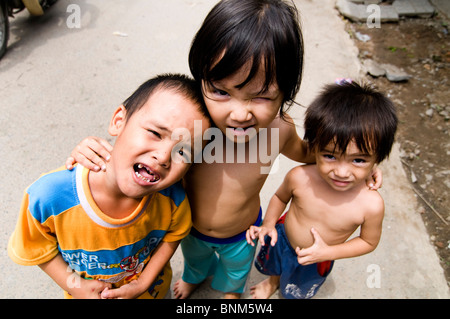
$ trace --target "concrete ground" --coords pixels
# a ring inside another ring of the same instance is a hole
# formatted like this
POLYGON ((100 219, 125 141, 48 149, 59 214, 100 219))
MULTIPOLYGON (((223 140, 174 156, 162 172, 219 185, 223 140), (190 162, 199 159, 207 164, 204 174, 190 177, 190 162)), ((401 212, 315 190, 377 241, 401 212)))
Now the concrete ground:
MULTIPOLYGON (((189 73, 187 58, 190 42, 207 13, 217 0, 173 0, 157 1, 135 0, 131 1, 117 0, 104 1, 86 0, 75 1, 80 10, 79 26, 73 19, 70 0, 59 0, 43 17, 29 18, 26 11, 11 20, 11 39, 7 54, 0 62, 0 152, 1 164, 0 202, 3 208, 3 221, 0 234, 0 265, 5 273, 0 280, 0 298, 62 298, 61 290, 37 267, 25 267, 16 265, 8 258, 6 248, 8 239, 15 226, 23 190, 42 173, 62 165, 74 146, 89 134, 107 138, 107 126, 113 111, 141 82, 158 73, 169 72, 189 73)), ((417 200, 408 182, 399 159, 398 145, 382 167, 384 184, 380 192, 385 199, 386 211, 381 242, 373 253, 361 257, 337 261, 331 274, 315 298, 432 298, 449 299, 450 293, 438 257, 431 244, 417 208, 417 200)), ((306 48, 304 78, 297 102, 308 106, 323 84, 332 82, 339 77, 359 78, 361 68, 357 56, 358 51, 344 29, 344 23, 334 8, 335 0, 294 0, 300 12, 306 48)), ((281 156, 279 166, 268 179, 261 193, 263 210, 287 171, 296 164, 281 156)), ((191 297, 197 299, 221 298, 221 294, 212 290, 206 281, 191 297)), ((183 261, 179 249, 173 258, 174 282, 181 277, 183 261)), ((300 134, 304 108, 295 105, 289 113, 295 118, 300 134)), ((253 270, 249 279, 249 287, 265 278, 253 270)), ((243 297, 251 298, 247 291, 243 297)), ((276 293, 272 298, 281 298, 276 293)))

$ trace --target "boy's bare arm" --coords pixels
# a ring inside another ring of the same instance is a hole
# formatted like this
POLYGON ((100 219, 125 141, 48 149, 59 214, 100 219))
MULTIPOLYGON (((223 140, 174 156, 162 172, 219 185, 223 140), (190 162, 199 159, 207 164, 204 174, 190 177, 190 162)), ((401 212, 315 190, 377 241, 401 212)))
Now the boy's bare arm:
POLYGON ((290 170, 286 176, 283 182, 277 190, 272 198, 269 203, 267 211, 263 222, 263 226, 274 227, 280 217, 284 211, 292 196, 295 180, 294 175, 294 170, 290 170))
POLYGON ((251 226, 246 235, 248 243, 254 246, 254 240, 258 237, 261 245, 265 245, 264 240, 265 235, 269 235, 271 238, 271 245, 274 246, 277 241, 277 233, 275 226, 278 220, 284 211, 292 196, 294 178, 293 177, 293 169, 286 176, 283 182, 271 199, 268 206, 267 211, 262 224, 260 227, 256 226, 251 226))
POLYGON ((107 283, 96 280, 87 280, 82 278, 77 274, 71 270, 60 254, 59 254, 48 262, 47 262, 38 266, 51 277, 61 288, 69 293, 73 298, 80 299, 100 299, 101 292, 105 289, 111 287, 111 285, 107 283))
POLYGON ((270 200, 266 215, 263 224, 260 226, 255 226, 253 225, 247 230, 246 235, 247 243, 255 247, 254 239, 258 238, 261 245, 264 247, 265 243, 264 239, 267 234, 271 239, 271 246, 275 245, 278 239, 277 230, 276 232, 275 226, 278 219, 281 215, 283 211, 286 206, 286 203, 282 202, 279 197, 275 194, 270 200))
POLYGON ((138 279, 131 282, 116 289, 106 289, 101 295, 102 298, 115 299, 131 299, 136 298, 146 292, 151 285, 156 279, 175 252, 179 244, 179 241, 175 242, 161 242, 156 249, 138 279))

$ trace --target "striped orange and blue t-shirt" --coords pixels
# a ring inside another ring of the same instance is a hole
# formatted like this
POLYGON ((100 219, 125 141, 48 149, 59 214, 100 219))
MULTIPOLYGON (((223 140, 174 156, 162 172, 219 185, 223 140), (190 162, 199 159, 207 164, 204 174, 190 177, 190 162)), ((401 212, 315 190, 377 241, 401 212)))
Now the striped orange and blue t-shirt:
MULTIPOLYGON (((60 253, 69 266, 84 278, 101 280, 112 283, 114 287, 119 287, 137 278, 149 260, 152 252, 161 241, 170 242, 179 241, 188 234, 191 226, 191 213, 187 197, 180 182, 162 191, 144 197, 134 212, 123 219, 113 219, 102 212, 94 201, 89 188, 88 179, 89 170, 78 164, 72 171, 61 168, 44 175, 26 189, 17 225, 9 241, 8 250, 10 258, 20 265, 38 265, 49 261, 60 253)), ((170 285, 171 277, 170 264, 167 264, 160 276, 149 290, 147 297, 163 298, 170 285)))

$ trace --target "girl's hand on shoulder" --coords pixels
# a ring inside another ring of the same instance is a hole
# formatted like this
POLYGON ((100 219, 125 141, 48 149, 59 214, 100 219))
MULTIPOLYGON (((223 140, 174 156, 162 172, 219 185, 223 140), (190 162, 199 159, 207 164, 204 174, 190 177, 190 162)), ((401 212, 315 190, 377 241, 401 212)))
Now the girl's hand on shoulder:
POLYGON ((372 174, 367 178, 366 183, 368 187, 372 190, 378 190, 382 185, 382 173, 381 169, 378 166, 374 166, 373 171, 372 169, 372 174))
POLYGON ((78 163, 91 170, 96 171, 106 171, 106 163, 110 158, 110 154, 113 148, 107 141, 101 138, 91 136, 84 139, 75 147, 66 161, 66 168, 70 170, 73 169, 75 163, 78 163))

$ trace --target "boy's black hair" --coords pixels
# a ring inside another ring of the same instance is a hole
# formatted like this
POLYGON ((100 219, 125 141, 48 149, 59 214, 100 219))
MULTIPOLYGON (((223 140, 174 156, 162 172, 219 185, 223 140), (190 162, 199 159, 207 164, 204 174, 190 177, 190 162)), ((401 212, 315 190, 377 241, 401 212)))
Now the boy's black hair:
POLYGON ((128 119, 144 105, 155 90, 160 88, 172 90, 175 92, 181 93, 198 105, 198 110, 208 119, 210 119, 209 114, 206 108, 202 94, 200 85, 198 82, 187 76, 182 74, 164 74, 158 75, 148 80, 139 86, 139 88, 129 97, 123 102, 123 104, 126 110, 126 118, 128 119))
MULTIPOLYGON (((284 97, 283 104, 292 105, 301 83, 303 64, 303 39, 298 20, 298 14, 294 4, 290 4, 282 0, 222 0, 210 11, 196 35, 192 43, 189 55, 189 63, 192 74, 197 81, 204 81, 208 83, 226 78, 241 69, 246 63, 251 62, 250 72, 246 80, 237 87, 241 88, 250 82, 260 68, 264 68, 266 76, 262 93, 273 83, 277 84, 284 97)), ((284 115, 285 110, 281 106, 279 114, 284 115)))
POLYGON ((357 83, 353 82, 340 85, 336 84, 327 85, 321 93, 306 110, 304 125, 305 132, 304 138, 309 144, 311 150, 323 150, 329 143, 334 142, 336 147, 344 153, 349 143, 353 140, 362 152, 375 154, 377 164, 389 156, 393 143, 398 121, 395 108, 392 102, 382 94, 372 89, 367 85, 361 86, 357 83))

